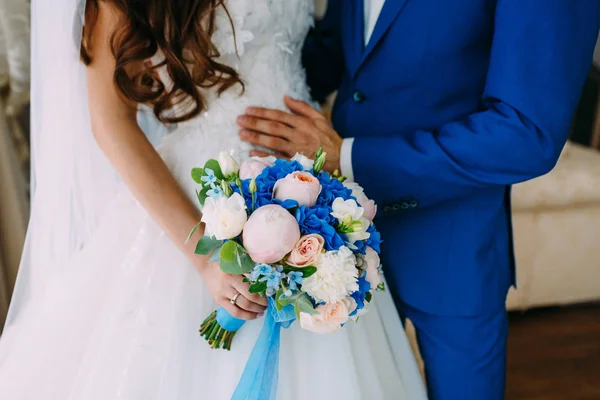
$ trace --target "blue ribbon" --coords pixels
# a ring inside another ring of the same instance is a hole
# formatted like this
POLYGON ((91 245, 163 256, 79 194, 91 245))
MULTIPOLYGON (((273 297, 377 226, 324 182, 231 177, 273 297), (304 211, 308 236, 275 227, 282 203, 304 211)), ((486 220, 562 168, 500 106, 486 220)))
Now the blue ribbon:
POLYGON ((224 329, 230 332, 235 332, 239 330, 243 325, 245 321, 234 317, 223 308, 219 308, 216 315, 216 319, 219 325, 224 329))
POLYGON ((269 304, 264 325, 246 365, 241 378, 231 400, 274 400, 276 397, 279 372, 279 357, 281 328, 288 328, 296 318, 294 308, 290 305, 285 307, 280 311, 276 310, 273 299, 269 297, 269 304))

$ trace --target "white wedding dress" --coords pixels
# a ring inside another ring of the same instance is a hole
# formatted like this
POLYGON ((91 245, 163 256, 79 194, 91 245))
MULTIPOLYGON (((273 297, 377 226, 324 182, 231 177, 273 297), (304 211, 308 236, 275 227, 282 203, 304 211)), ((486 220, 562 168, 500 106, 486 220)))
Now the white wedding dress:
MULTIPOLYGON (((110 210, 91 239, 59 272, 51 277, 44 292, 12 318, 0 342, 0 400, 156 400, 229 399, 234 391, 263 323, 263 319, 246 323, 235 338, 232 351, 212 350, 198 334, 199 323, 217 307, 195 269, 129 192, 125 189, 113 200, 110 210)), ((214 40, 222 52, 222 61, 238 69, 247 87, 242 96, 233 88, 221 96, 208 94, 208 109, 203 115, 180 125, 163 140, 157 149, 192 199, 196 188, 189 171, 225 149, 233 149, 238 158, 247 157, 249 147, 239 140, 235 119, 249 104, 281 108, 284 94, 307 100, 309 95, 300 61, 301 46, 312 19, 313 0, 228 0, 227 5, 235 24, 238 51, 236 56, 231 27, 224 13, 220 12, 214 40)), ((421 400, 426 397, 417 366, 389 294, 379 292, 368 313, 356 324, 350 322, 342 332, 322 336, 301 330, 297 323, 282 332, 278 400, 372 399, 421 400)))

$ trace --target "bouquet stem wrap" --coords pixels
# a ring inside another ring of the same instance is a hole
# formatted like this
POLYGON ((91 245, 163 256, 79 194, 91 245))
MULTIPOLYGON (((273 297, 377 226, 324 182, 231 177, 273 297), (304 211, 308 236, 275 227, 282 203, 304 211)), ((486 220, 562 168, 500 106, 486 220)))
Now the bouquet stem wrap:
POLYGON ((279 360, 281 328, 288 328, 296 318, 296 316, 293 306, 286 306, 280 311, 277 310, 273 300, 269 297, 269 304, 264 325, 244 370, 241 378, 231 400, 275 400, 276 396, 279 371, 279 360))

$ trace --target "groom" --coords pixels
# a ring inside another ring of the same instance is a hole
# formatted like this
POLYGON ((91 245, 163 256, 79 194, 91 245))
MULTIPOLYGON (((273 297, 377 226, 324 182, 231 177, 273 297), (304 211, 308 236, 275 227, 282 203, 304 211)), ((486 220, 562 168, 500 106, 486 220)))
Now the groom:
POLYGON ((591 60, 598 29, 599 0, 329 0, 328 13, 307 38, 303 58, 313 97, 320 102, 337 89, 338 93, 332 116, 333 126, 306 104, 286 98, 287 105, 297 115, 251 107, 239 120, 242 139, 288 156, 297 151, 310 155, 321 145, 328 154, 330 171, 340 169, 343 175, 358 182, 381 207, 377 223, 385 241, 382 254, 388 283, 401 314, 414 322, 426 368, 429 394, 432 399, 499 400, 504 396, 507 329, 506 293, 515 280, 510 208, 510 185, 543 175, 553 168, 568 137, 570 125, 591 60))

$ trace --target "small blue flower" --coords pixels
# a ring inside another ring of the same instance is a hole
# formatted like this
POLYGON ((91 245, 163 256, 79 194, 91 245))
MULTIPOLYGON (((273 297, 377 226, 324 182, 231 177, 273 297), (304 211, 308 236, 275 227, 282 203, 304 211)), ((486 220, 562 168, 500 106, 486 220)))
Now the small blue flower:
POLYGON ((218 186, 213 186, 213 188, 208 191, 207 192, 207 196, 212 198, 217 199, 223 196, 224 196, 223 190, 218 186))
POLYGON ((209 168, 207 168, 203 171, 208 175, 202 176, 201 181, 204 182, 205 186, 209 186, 213 188, 214 190, 214 186, 217 180, 213 170, 209 168))
POLYGON ((352 191, 344 186, 342 182, 337 179, 333 178, 328 174, 324 172, 320 172, 317 177, 322 185, 322 190, 317 201, 318 205, 330 207, 335 199, 339 197, 345 200, 353 199, 356 200, 352 195, 352 191))
POLYGON ((266 275, 272 272, 273 268, 271 266, 264 264, 260 264, 256 266, 255 266, 251 272, 250 275, 250 279, 253 281, 257 281, 259 277, 266 275))
POLYGON ((298 285, 302 285, 303 281, 303 273, 301 272, 293 271, 288 273, 287 280, 289 287, 290 290, 294 291, 298 289, 298 285))
POLYGON ((269 273, 264 275, 260 280, 260 282, 262 282, 266 281, 267 283, 267 288, 272 290, 275 291, 279 289, 281 281, 281 276, 282 276, 281 272, 277 271, 272 271, 269 273))

